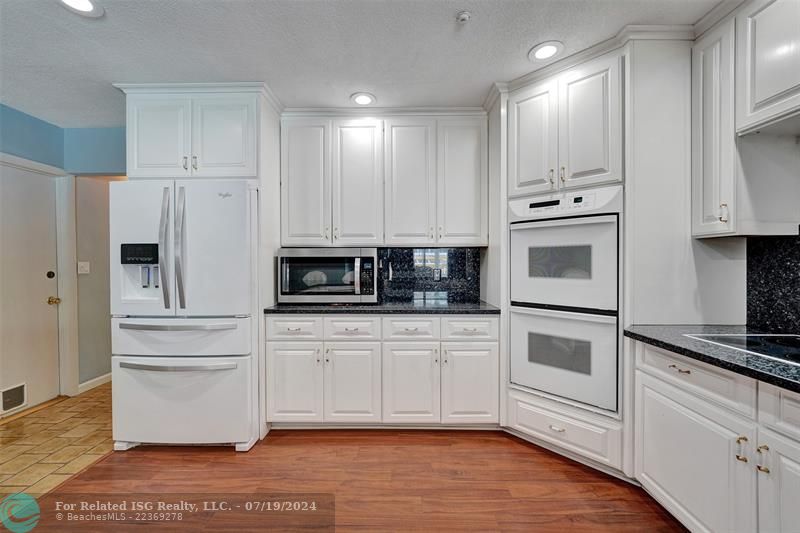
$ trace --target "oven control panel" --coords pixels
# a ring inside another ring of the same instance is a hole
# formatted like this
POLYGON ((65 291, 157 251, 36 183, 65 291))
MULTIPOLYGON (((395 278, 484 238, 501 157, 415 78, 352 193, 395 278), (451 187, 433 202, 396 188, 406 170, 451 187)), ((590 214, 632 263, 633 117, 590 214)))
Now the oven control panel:
POLYGON ((620 212, 622 207, 622 187, 608 187, 589 190, 559 193, 545 196, 513 199, 509 201, 509 222, 542 218, 566 217, 601 212, 620 212))

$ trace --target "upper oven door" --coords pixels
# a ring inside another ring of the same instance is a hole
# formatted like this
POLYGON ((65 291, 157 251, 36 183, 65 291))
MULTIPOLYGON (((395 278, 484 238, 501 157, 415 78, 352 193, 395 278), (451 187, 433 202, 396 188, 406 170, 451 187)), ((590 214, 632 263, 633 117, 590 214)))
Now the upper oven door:
POLYGON ((596 310, 617 310, 618 303, 619 215, 612 214, 517 223, 511 224, 511 284, 510 291, 511 301, 515 302, 596 310))
POLYGON ((357 249, 323 250, 317 249, 290 249, 279 252, 279 302, 292 303, 354 303, 368 301, 375 293, 374 277, 376 256, 367 250, 357 249))

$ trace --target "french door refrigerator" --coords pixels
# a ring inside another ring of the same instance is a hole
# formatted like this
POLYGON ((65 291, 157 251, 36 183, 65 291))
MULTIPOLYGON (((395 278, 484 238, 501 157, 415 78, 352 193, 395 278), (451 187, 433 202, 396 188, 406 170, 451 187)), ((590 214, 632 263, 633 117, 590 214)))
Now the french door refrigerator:
POLYGON ((256 329, 252 324, 257 291, 256 272, 257 190, 246 180, 145 180, 110 183, 110 268, 111 290, 113 437, 118 451, 143 443, 194 444, 234 444, 237 450, 246 451, 258 440, 257 387, 256 329))

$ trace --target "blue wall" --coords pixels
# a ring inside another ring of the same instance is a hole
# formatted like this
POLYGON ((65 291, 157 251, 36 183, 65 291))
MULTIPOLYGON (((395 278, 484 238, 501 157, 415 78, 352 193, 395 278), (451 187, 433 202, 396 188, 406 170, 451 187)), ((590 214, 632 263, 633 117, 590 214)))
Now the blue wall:
POLYGON ((125 138, 125 128, 70 128, 64 129, 0 103, 0 152, 2 152, 64 169, 67 173, 83 175, 93 174, 122 175, 126 173, 125 138))

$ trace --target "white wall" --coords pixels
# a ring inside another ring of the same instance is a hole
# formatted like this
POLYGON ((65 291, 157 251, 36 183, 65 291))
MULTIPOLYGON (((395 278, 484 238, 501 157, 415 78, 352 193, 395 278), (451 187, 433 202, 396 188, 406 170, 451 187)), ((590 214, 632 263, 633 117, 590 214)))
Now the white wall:
POLYGON ((626 242, 627 251, 625 324, 744 324, 746 319, 746 243, 744 238, 731 238, 698 240, 691 237, 690 116, 691 110, 691 42, 649 40, 630 42, 629 88, 630 92, 626 120, 626 242))

